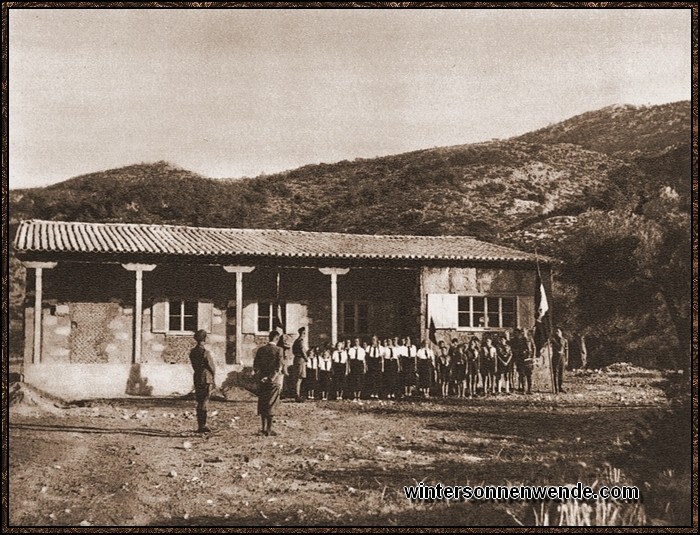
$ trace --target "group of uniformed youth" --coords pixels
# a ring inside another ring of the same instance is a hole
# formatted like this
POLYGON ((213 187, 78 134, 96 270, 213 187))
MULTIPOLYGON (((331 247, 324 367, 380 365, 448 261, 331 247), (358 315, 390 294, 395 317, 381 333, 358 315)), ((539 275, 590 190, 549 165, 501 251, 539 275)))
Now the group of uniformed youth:
MULTIPOLYGON (((479 392, 485 395, 514 391, 516 374, 519 392, 531 393, 534 353, 534 344, 520 328, 510 333, 485 335, 482 341, 474 335, 465 343, 453 338, 449 346, 441 340, 435 353, 426 339, 418 349, 409 337, 380 339, 374 335, 369 343, 356 338, 352 341, 338 342, 335 347, 315 347, 307 350, 306 331, 302 326, 292 348, 294 359, 289 375, 285 367, 284 349, 279 344, 280 334, 276 331, 269 332, 268 343, 256 349, 253 367, 257 384, 258 413, 261 418, 261 434, 268 436, 277 434, 272 429, 273 419, 286 377, 290 377, 296 400, 315 399, 387 399, 407 398, 417 393, 427 398, 433 385, 439 385, 442 396, 474 397, 479 392)), ((197 344, 190 352, 197 405, 198 433, 208 433, 207 420, 208 401, 215 384, 215 365, 210 353, 204 346, 208 332, 200 330, 193 335, 197 344)), ((558 328, 552 343, 552 368, 555 392, 563 392, 562 379, 568 356, 568 342, 558 328)))
POLYGON ((288 376, 297 401, 308 399, 329 400, 391 399, 406 398, 416 395, 427 398, 438 390, 442 397, 454 396, 462 398, 516 391, 531 394, 534 351, 534 345, 522 329, 514 329, 512 333, 489 333, 481 339, 474 335, 466 342, 452 339, 450 345, 440 340, 435 351, 427 339, 417 347, 409 337, 380 339, 374 335, 369 342, 359 339, 340 341, 334 346, 306 348, 306 332, 302 327, 292 347, 294 359, 288 376))

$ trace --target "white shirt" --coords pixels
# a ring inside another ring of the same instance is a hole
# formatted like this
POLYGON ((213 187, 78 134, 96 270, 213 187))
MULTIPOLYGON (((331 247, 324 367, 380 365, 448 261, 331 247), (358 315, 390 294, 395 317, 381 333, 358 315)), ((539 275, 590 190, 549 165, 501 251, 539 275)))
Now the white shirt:
POLYGON ((364 361, 366 354, 365 350, 361 347, 353 347, 348 350, 348 359, 353 360, 364 361))
POLYGON ((387 346, 389 347, 385 347, 385 351, 384 358, 386 359, 393 360, 397 360, 398 358, 397 347, 395 346, 387 346))
POLYGON ((319 359, 318 368, 321 370, 326 371, 330 371, 332 367, 332 359, 323 357, 324 358, 319 359))
POLYGON ((407 355, 405 356, 412 357, 416 356, 417 352, 416 346, 415 345, 411 345, 409 346, 404 346, 406 347, 407 355))
POLYGON ((434 360, 434 352, 429 348, 421 348, 417 350, 417 355, 418 359, 422 359, 423 360, 427 359, 434 360))
POLYGON ((408 352, 408 348, 405 346, 399 345, 401 346, 395 346, 394 349, 394 353, 395 357, 407 357, 409 356, 408 352))
POLYGON ((337 351, 339 350, 334 350, 332 354, 332 358, 333 362, 344 364, 347 362, 347 358, 348 356, 346 351, 345 350, 337 351))
POLYGON ((384 349, 382 346, 376 345, 378 346, 369 346, 366 352, 366 356, 370 358, 379 358, 383 357, 384 353, 384 349))

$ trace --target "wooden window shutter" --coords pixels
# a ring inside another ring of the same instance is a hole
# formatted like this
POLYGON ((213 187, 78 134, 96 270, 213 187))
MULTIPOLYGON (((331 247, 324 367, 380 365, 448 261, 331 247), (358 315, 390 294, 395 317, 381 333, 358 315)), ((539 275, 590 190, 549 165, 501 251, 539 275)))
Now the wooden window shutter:
POLYGON ((168 303, 166 299, 162 298, 154 298, 151 311, 151 328, 152 332, 157 333, 167 332, 168 328, 168 303))
POLYGON ((519 296, 516 301, 517 303, 516 311, 517 315, 517 323, 518 327, 531 329, 534 325, 535 319, 535 301, 534 296, 519 296))
POLYGON ((257 302, 253 301, 244 301, 243 305, 242 314, 242 332, 249 334, 257 332, 257 302))
POLYGON ((212 333, 212 325, 213 305, 211 302, 201 301, 198 304, 197 319, 198 329, 202 329, 207 331, 207 333, 212 333))
POLYGON ((286 302, 286 319, 285 332, 289 334, 297 334, 299 328, 303 326, 308 328, 307 305, 297 302, 286 302))
POLYGON ((458 328, 458 294, 428 294, 428 325, 432 317, 436 329, 454 329, 458 328))

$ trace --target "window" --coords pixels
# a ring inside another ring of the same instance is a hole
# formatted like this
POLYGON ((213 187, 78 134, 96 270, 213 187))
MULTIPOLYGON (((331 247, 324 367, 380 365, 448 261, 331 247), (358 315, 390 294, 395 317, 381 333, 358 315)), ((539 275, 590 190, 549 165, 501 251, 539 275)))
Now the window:
POLYGON ((198 322, 198 303, 194 301, 176 300, 167 301, 168 305, 168 330, 171 332, 193 332, 197 330, 198 322))
POLYGON ((342 309, 342 317, 343 333, 347 335, 352 334, 369 334, 370 330, 369 319, 369 303, 363 302, 344 302, 342 309))
POLYGON ((153 299, 151 310, 151 331, 155 333, 161 333, 179 335, 190 335, 200 328, 212 333, 212 320, 214 313, 213 302, 206 299, 198 300, 192 300, 172 298, 157 297, 153 299))
POLYGON ((459 296, 458 301, 458 324, 460 328, 512 328, 516 327, 516 298, 512 297, 492 297, 470 296, 459 296))
POLYGON ((280 321, 282 326, 286 326, 286 303, 279 303, 276 311, 275 303, 271 302, 259 302, 257 309, 257 332, 261 333, 273 331, 277 325, 276 320, 280 321))

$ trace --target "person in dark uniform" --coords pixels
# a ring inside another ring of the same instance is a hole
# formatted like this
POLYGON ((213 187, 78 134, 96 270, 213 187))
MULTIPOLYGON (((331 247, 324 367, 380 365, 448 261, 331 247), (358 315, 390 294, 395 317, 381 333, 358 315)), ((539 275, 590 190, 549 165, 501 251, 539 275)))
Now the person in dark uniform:
POLYGON ((563 393, 565 392, 562 387, 563 381, 564 371, 567 365, 569 354, 569 345, 568 341, 564 336, 561 328, 557 328, 551 342, 552 352, 552 360, 551 364, 554 377, 554 387, 555 393, 563 393))
POLYGON ((261 418, 262 427, 261 433, 267 436, 273 436, 277 434, 271 429, 275 412, 275 408, 279 401, 285 372, 284 357, 283 349, 276 344, 280 335, 275 329, 269 333, 269 340, 267 344, 258 348, 255 355, 253 367, 259 385, 258 392, 258 414, 261 418))
POLYGON ((307 358, 306 331, 306 327, 302 327, 297 330, 299 335, 292 345, 293 363, 293 383, 295 387, 295 400, 299 402, 305 401, 301 394, 302 383, 306 377, 307 368, 306 364, 307 358))
POLYGON ((531 394, 531 388, 533 365, 533 354, 529 343, 521 328, 515 328, 511 343, 511 347, 514 363, 518 377, 518 390, 522 393, 531 394))
POLYGON ((482 378, 482 382, 484 389, 484 395, 492 394, 496 394, 496 386, 495 381, 497 361, 497 351, 494 346, 491 337, 486 337, 481 349, 480 371, 482 378))
POLYGON ((450 347, 449 350, 451 366, 451 379, 455 393, 458 398, 464 398, 466 382, 467 363, 466 356, 466 347, 459 343, 458 339, 454 338, 450 347))
POLYGON ((480 357, 480 352, 479 341, 476 336, 472 336, 465 351, 467 363, 467 390, 470 399, 477 394, 477 390, 479 379, 480 357))
POLYGON ((198 425, 197 433, 204 433, 210 432, 210 430, 206 425, 209 400, 215 385, 215 365, 212 357, 210 353, 204 346, 208 333, 204 330, 199 330, 194 334, 194 338, 197 344, 190 352, 189 357, 194 372, 193 377, 195 392, 195 396, 197 404, 196 410, 198 425))
POLYGON ((506 337, 501 337, 498 342, 496 347, 497 351, 496 381, 498 386, 498 392, 500 395, 502 384, 505 384, 505 393, 509 395, 512 387, 513 361, 512 349, 509 342, 506 337))
POLYGON ((451 381, 452 370, 451 359, 449 349, 446 345, 441 345, 439 348, 439 353, 436 360, 436 365, 438 377, 438 381, 441 386, 442 397, 445 398, 449 395, 449 389, 451 381))

